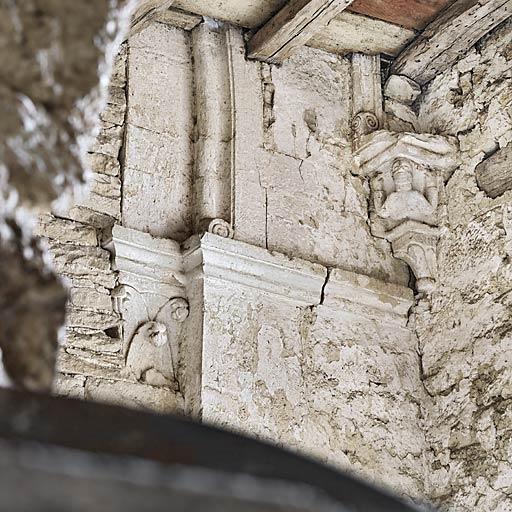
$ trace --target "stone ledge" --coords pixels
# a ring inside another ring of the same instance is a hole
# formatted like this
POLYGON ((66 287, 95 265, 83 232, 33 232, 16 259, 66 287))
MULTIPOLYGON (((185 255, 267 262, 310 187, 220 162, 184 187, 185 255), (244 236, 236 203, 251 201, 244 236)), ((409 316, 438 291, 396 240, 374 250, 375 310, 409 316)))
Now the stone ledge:
POLYGON ((226 281, 253 288, 299 305, 315 306, 320 304, 334 309, 344 306, 347 302, 393 315, 406 316, 414 301, 413 291, 409 288, 395 284, 387 283, 374 278, 337 268, 331 270, 328 278, 328 269, 324 266, 297 258, 290 258, 280 253, 273 252, 238 241, 223 238, 207 233, 200 239, 195 236, 194 245, 184 252, 184 261, 192 260, 196 263, 188 268, 201 264, 201 256, 205 277, 226 281))
POLYGON ((395 284, 387 283, 371 277, 340 269, 333 269, 324 292, 324 305, 328 307, 337 308, 348 302, 385 313, 407 317, 410 308, 414 302, 414 294, 412 289, 395 284))
POLYGON ((160 286, 182 284, 189 282, 200 273, 204 278, 237 284, 292 303, 298 306, 324 306, 332 309, 345 308, 349 302, 355 311, 372 309, 382 313, 406 317, 414 299, 412 289, 363 275, 337 268, 330 271, 324 266, 301 259, 290 257, 242 242, 207 233, 201 237, 194 235, 180 246, 173 240, 159 239, 145 233, 115 225, 113 231, 118 271, 142 277, 146 281, 160 286))
POLYGON ((202 252, 203 271, 206 279, 213 278, 231 282, 272 294, 301 305, 314 305, 320 302, 321 293, 327 276, 327 269, 323 266, 295 258, 289 258, 282 254, 273 252, 241 242, 221 237, 208 233, 201 237, 200 246, 196 249, 202 252))

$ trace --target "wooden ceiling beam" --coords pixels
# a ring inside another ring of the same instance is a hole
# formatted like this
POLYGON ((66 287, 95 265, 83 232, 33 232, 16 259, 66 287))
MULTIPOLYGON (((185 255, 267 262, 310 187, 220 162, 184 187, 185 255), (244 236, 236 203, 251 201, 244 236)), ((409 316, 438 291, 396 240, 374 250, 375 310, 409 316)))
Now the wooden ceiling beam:
POLYGON ((428 26, 396 59, 391 69, 391 73, 405 75, 422 85, 428 82, 457 61, 481 38, 512 14, 512 0, 458 0, 428 26))
POLYGON ((334 18, 349 6, 353 0, 291 0, 276 14, 248 41, 248 57, 272 63, 279 63, 286 59, 298 48, 305 44, 334 18))

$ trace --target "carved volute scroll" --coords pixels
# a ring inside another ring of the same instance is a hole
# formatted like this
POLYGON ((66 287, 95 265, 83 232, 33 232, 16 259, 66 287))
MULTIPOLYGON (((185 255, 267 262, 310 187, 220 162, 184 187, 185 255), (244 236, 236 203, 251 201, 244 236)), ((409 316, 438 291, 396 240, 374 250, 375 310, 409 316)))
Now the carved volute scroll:
POLYGON ((208 232, 220 236, 224 238, 233 238, 233 230, 231 224, 222 219, 214 219, 209 222, 208 228, 208 232))
POLYGON ((354 138, 358 138, 364 135, 367 135, 379 129, 380 125, 379 120, 375 114, 371 112, 360 112, 355 115, 352 121, 352 130, 354 138))
POLYGON ((434 288, 437 273, 436 250, 439 234, 439 197, 445 181, 451 174, 458 164, 458 149, 453 141, 442 136, 410 133, 396 133, 383 130, 379 130, 370 134, 361 135, 355 158, 359 173, 369 178, 371 190, 370 216, 372 233, 391 242, 394 255, 408 264, 414 273, 418 292, 423 296, 430 294, 434 288))

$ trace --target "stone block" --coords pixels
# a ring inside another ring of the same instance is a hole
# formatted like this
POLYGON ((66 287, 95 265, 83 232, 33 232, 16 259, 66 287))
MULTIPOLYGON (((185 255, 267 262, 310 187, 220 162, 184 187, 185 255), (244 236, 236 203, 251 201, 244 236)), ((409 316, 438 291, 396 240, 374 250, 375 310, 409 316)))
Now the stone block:
POLYGON ((115 285, 115 276, 111 269, 110 258, 110 254, 106 251, 98 247, 78 246, 71 244, 50 243, 51 255, 56 270, 61 274, 72 277, 83 277, 91 279, 95 283, 108 288, 113 288, 115 285))
POLYGON ((107 230, 111 228, 115 222, 115 219, 111 216, 107 214, 96 211, 84 206, 77 205, 72 207, 66 212, 66 216, 76 221, 91 225, 100 230, 107 230))
POLYGON ((503 194, 507 191, 512 189, 512 143, 498 151, 478 165, 475 170, 476 179, 479 187, 487 193, 491 198, 495 198, 503 194))
POLYGON ((104 331, 111 328, 116 328, 120 326, 120 319, 116 314, 111 313, 78 308, 72 305, 67 308, 67 312, 66 325, 71 328, 75 327, 79 327, 104 331))
POLYGON ((95 331, 91 329, 85 329, 81 332, 75 329, 67 329, 65 339, 65 345, 68 347, 72 347, 100 353, 113 354, 120 354, 122 351, 122 341, 119 337, 115 338, 109 336, 102 331, 95 331))
POLYGON ((124 88, 115 86, 109 86, 108 97, 106 107, 100 115, 100 118, 103 122, 121 126, 124 124, 126 109, 126 93, 124 88))
POLYGON ((126 85, 126 66, 128 50, 128 42, 124 42, 120 47, 117 55, 114 60, 112 71, 110 79, 110 86, 115 86, 124 88, 126 85))
POLYGON ((78 375, 73 376, 60 373, 56 376, 53 387, 53 394, 67 398, 80 399, 85 399, 85 386, 86 378, 78 375))
POLYGON ((411 105, 421 93, 421 86, 413 80, 404 75, 391 75, 386 82, 384 89, 384 93, 385 97, 407 105, 411 105))
POLYGON ((176 138, 192 133, 193 73, 191 58, 190 36, 187 32, 158 23, 153 23, 131 39, 128 65, 130 79, 129 94, 128 123, 160 133, 165 133, 176 138))
POLYGON ((112 300, 109 293, 103 293, 93 288, 83 287, 73 287, 70 289, 69 304, 72 306, 77 308, 108 312, 112 312, 112 300))
POLYGON ((78 203, 80 205, 107 215, 116 219, 120 218, 121 198, 121 182, 120 177, 97 173, 93 173, 92 176, 89 193, 78 203))
POLYGON ((90 148, 89 151, 108 155, 117 158, 119 154, 123 139, 124 127, 110 122, 103 122, 101 126, 99 134, 90 148))
POLYGON ((87 156, 87 164, 90 168, 93 173, 106 174, 112 176, 118 176, 120 173, 120 163, 118 158, 102 154, 96 153, 89 153, 87 156))
POLYGON ((58 353, 57 362, 57 370, 62 373, 81 376, 90 377, 88 376, 112 379, 118 379, 122 378, 122 360, 116 356, 111 356, 110 359, 104 354, 97 353, 90 351, 61 347, 58 353))
POLYGON ((73 221, 56 217, 50 214, 42 214, 39 218, 35 230, 35 234, 39 236, 43 236, 61 243, 66 243, 89 246, 97 246, 97 236, 96 229, 88 225, 73 221))

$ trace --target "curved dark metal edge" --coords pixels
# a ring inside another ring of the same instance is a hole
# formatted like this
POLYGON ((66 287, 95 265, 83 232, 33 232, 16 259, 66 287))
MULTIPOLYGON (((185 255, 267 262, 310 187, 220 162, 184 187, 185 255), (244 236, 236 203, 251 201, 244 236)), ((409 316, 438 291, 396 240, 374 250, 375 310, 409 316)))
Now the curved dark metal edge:
POLYGON ((367 512, 412 512, 416 510, 385 491, 379 490, 356 478, 297 454, 245 436, 195 422, 183 417, 158 415, 109 405, 1 389, 0 394, 0 438, 10 441, 33 441, 93 453, 120 456, 132 456, 169 465, 178 464, 187 467, 200 467, 223 472, 242 473, 268 479, 276 479, 297 483, 303 483, 318 489, 345 506, 367 512))

